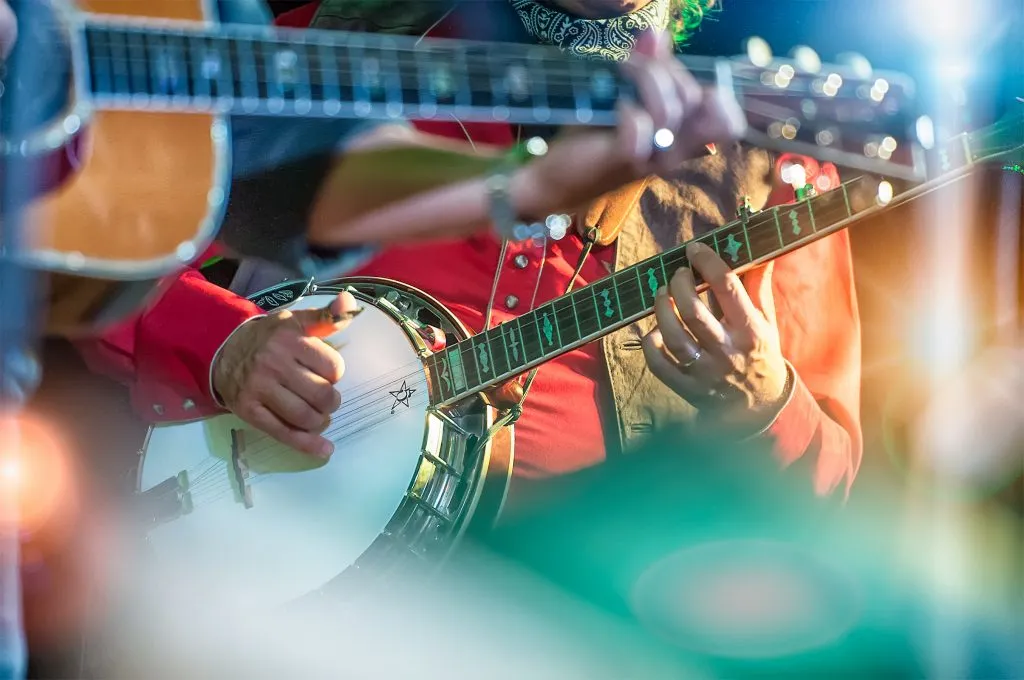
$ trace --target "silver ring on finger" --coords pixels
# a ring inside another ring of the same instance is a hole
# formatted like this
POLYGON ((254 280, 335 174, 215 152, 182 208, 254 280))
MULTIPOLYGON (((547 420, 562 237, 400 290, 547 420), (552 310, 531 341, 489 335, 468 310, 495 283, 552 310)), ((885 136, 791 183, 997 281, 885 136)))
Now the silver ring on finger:
POLYGON ((675 141, 675 135, 669 128, 660 128, 653 134, 653 146, 660 151, 665 151, 672 147, 675 141))
POLYGON ((702 353, 699 349, 694 351, 690 360, 680 366, 681 370, 685 371, 689 369, 693 366, 702 358, 702 353))

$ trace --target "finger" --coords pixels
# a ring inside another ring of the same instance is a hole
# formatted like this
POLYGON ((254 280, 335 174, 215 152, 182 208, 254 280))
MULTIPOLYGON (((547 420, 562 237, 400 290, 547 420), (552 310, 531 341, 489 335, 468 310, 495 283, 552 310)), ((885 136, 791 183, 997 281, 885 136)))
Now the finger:
POLYGON ((700 242, 695 241, 687 245, 686 252, 689 262, 708 285, 722 311, 727 325, 734 330, 739 330, 749 325, 759 314, 739 278, 713 249, 700 242))
POLYGON ((743 277, 744 286, 751 296, 754 304, 761 313, 769 322, 772 326, 776 326, 775 306, 773 288, 773 279, 774 261, 770 261, 765 265, 749 272, 743 277))
POLYGON ((305 337, 295 338, 295 344, 292 354, 297 362, 329 382, 333 385, 341 379, 344 373, 345 367, 344 359, 336 349, 319 338, 305 337))
POLYGON ((671 298, 663 287, 655 298, 655 314, 662 341, 667 351, 676 361, 679 369, 704 384, 712 384, 721 380, 726 375, 720 357, 710 356, 702 350, 699 344, 683 324, 671 298))
POLYGON ((746 117, 734 94, 722 87, 704 88, 698 110, 686 120, 692 139, 700 144, 715 143, 724 143, 743 138, 747 128, 746 117))
POLYGON ((684 267, 679 269, 673 276, 669 284, 669 290, 674 304, 683 323, 703 349, 720 356, 725 353, 727 338, 724 328, 696 293, 693 276, 690 270, 684 267))
POLYGON ((645 173, 648 166, 653 150, 654 125, 648 113, 639 107, 622 99, 617 105, 618 113, 618 133, 619 145, 618 154, 621 158, 622 164, 630 168, 633 174, 645 173))
POLYGON ((638 54, 643 56, 656 58, 664 56, 671 53, 671 43, 665 31, 660 31, 652 29, 648 29, 639 34, 633 48, 633 54, 638 54))
POLYGON ((260 392, 260 402, 278 418, 293 428, 313 432, 319 432, 324 424, 324 416, 302 398, 280 383, 274 383, 271 387, 260 392))
POLYGON ((685 328, 670 297, 666 288, 662 287, 657 293, 655 301, 655 315, 658 328, 662 337, 662 343, 666 349, 675 359, 679 364, 681 368, 699 356, 700 351, 698 343, 685 328))
POLYGON ((696 155, 699 150, 706 144, 703 135, 693 134, 689 121, 692 118, 699 115, 702 109, 701 102, 703 91, 693 76, 676 59, 667 69, 683 111, 679 128, 672 130, 675 136, 675 142, 656 157, 660 172, 669 172, 696 155))
POLYGON ((251 409, 247 417, 242 418, 247 422, 270 436, 276 440, 301 452, 320 458, 328 459, 335 449, 333 443, 317 434, 291 427, 274 415, 271 411, 261 404, 256 404, 251 409))
POLYGON ((675 84, 664 59, 652 59, 637 55, 631 58, 623 66, 623 71, 635 84, 640 105, 650 113, 655 130, 665 128, 674 132, 679 129, 683 115, 683 104, 679 97, 675 84))
POLYGON ((321 424, 327 422, 332 414, 341 406, 341 395, 335 388, 333 383, 299 364, 295 364, 291 370, 285 371, 282 377, 282 384, 293 393, 301 398, 314 409, 321 415, 321 424))
POLYGON ((666 348, 662 334, 657 328, 647 334, 642 341, 642 348, 648 367, 654 375, 671 389, 688 401, 699 398, 702 393, 702 389, 699 382, 694 378, 680 371, 679 367, 666 348))
POLYGON ((342 292, 324 308, 296 310, 292 314, 302 327, 306 335, 318 337, 327 337, 343 329, 361 311, 355 298, 349 292, 342 292))

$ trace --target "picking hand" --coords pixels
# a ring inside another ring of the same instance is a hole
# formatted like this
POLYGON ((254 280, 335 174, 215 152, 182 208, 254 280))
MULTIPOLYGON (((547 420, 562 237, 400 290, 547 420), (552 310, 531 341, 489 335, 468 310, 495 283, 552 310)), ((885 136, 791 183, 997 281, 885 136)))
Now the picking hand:
POLYGON ((334 450, 334 445, 320 434, 330 425, 331 414, 340 407, 341 398, 334 386, 344 374, 344 363, 339 353, 321 339, 338 331, 358 309, 356 301, 349 293, 342 293, 325 309, 284 310, 246 323, 235 331, 215 359, 213 370, 213 386, 225 405, 238 417, 288 446, 318 457, 328 458, 334 450))
POLYGON ((659 379, 696 407, 715 424, 744 431, 762 429, 776 416, 786 397, 789 370, 781 351, 772 291, 771 264, 748 274, 747 283, 754 292, 757 304, 752 300, 740 279, 712 249, 700 243, 691 243, 686 254, 693 267, 708 284, 724 315, 719 320, 697 295, 693 274, 688 268, 678 269, 666 289, 660 290, 655 302, 657 325, 644 339, 643 347, 648 366, 659 379))

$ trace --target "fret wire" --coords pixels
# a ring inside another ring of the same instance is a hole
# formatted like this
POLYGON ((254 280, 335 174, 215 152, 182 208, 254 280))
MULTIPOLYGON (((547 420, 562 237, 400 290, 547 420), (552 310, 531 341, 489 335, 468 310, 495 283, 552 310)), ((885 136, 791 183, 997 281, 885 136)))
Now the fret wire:
POLYGON ((779 217, 779 208, 774 206, 771 210, 778 238, 779 248, 785 248, 785 241, 782 232, 781 223, 779 217))
POLYGON ((755 259, 753 252, 750 245, 750 239, 748 231, 749 214, 744 213, 742 220, 742 228, 744 239, 745 239, 748 257, 748 261, 751 261, 755 259))
POLYGON ((622 310, 621 300, 620 300, 618 288, 614 273, 610 277, 612 282, 612 286, 616 299, 616 304, 619 312, 619 316, 620 320, 624 318, 622 310))
POLYGON ((212 98, 213 94, 213 88, 211 79, 206 78, 202 68, 204 61, 201 55, 205 53, 207 49, 206 45, 207 41, 205 36, 196 36, 186 42, 187 49, 192 56, 189 60, 188 69, 192 76, 194 83, 193 89, 197 98, 212 98))
POLYGON ((573 294, 568 295, 570 303, 570 307, 572 311, 572 316, 576 326, 578 337, 581 340, 584 336, 580 327, 579 315, 578 314, 575 302, 575 295, 573 294))
POLYGON ((131 96, 132 90, 130 67, 131 65, 128 58, 128 49, 124 36, 120 35, 120 39, 113 39, 120 34, 111 31, 108 35, 110 38, 112 62, 112 68, 114 75, 114 86, 112 94, 119 94, 127 96, 131 96), (119 53, 115 55, 115 51, 119 53))
POLYGON ((498 334, 501 339, 507 366, 509 371, 513 371, 513 363, 509 354, 507 341, 503 327, 504 323, 495 327, 495 330, 499 329, 498 334))
POLYGON ((804 201, 810 221, 812 232, 816 233, 817 231, 814 214, 813 212, 812 199, 808 199, 804 201))

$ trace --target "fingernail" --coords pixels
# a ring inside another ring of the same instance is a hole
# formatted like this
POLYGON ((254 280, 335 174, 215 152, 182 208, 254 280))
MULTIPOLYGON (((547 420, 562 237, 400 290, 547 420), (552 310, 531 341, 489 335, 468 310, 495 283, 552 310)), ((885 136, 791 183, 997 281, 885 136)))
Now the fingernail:
POLYGON ((330 457, 333 453, 335 448, 333 443, 328 441, 322 441, 319 447, 318 452, 321 457, 326 458, 330 457))
POLYGON ((668 295, 667 294, 667 287, 665 286, 661 286, 657 291, 656 295, 660 297, 668 295))

